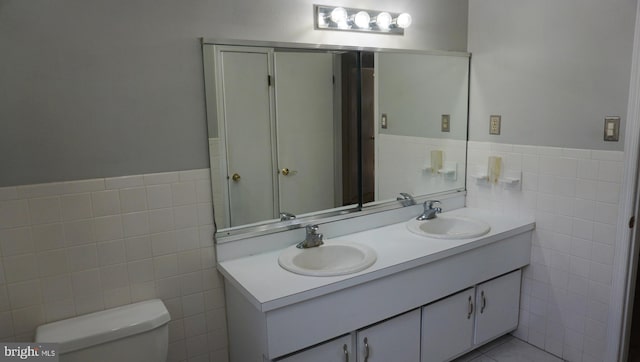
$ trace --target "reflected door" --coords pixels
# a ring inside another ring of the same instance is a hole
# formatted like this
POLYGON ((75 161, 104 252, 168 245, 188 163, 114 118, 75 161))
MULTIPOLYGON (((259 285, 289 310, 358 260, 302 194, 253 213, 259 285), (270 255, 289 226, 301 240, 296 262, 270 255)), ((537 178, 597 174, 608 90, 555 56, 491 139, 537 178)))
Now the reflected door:
POLYGON ((337 146, 334 141, 333 98, 333 57, 330 53, 275 52, 275 93, 276 101, 278 172, 280 210, 296 214, 306 213, 317 210, 334 208, 335 158, 337 146))
POLYGON ((374 68, 362 68, 361 73, 361 87, 362 141, 362 202, 367 203, 375 200, 375 137, 374 76, 374 68))
POLYGON ((245 52, 225 51, 221 53, 222 67, 222 92, 226 138, 227 168, 230 226, 242 225, 274 218, 276 211, 274 200, 274 180, 271 131, 272 126, 268 77, 270 67, 269 52, 245 52))

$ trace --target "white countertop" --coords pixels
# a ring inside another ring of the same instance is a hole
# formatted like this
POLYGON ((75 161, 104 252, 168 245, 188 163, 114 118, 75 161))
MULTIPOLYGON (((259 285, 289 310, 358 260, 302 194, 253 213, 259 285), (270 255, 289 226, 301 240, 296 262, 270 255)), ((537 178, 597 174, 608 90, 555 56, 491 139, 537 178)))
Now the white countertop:
POLYGON ((225 278, 246 297, 259 310, 264 312, 320 296, 406 270, 513 236, 534 229, 535 223, 533 219, 523 219, 497 214, 487 210, 464 208, 442 214, 472 217, 487 222, 491 227, 490 232, 478 238, 453 240, 435 239, 419 236, 408 231, 404 222, 326 240, 339 240, 350 241, 368 245, 377 252, 377 260, 372 266, 360 272, 347 275, 328 277, 317 277, 300 275, 284 270, 278 263, 278 257, 282 250, 275 251, 221 262, 217 267, 225 278))

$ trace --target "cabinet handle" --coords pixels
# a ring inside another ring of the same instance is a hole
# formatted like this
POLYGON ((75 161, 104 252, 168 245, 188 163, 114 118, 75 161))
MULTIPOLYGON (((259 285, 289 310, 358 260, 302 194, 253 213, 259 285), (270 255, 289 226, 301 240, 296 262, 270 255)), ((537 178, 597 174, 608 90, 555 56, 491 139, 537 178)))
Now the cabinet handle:
POLYGON ((480 313, 482 314, 486 306, 486 299, 484 291, 481 291, 481 297, 482 303, 480 313))
POLYGON ((345 357, 345 362, 349 362, 349 357, 348 348, 346 344, 343 345, 343 350, 345 357))
POLYGON ((366 338, 364 338, 364 349, 365 347, 364 356, 364 362, 368 362, 369 354, 369 350, 368 339, 366 338))
POLYGON ((468 312, 467 319, 470 319, 474 309, 472 298, 473 297, 469 296, 468 301, 468 312))

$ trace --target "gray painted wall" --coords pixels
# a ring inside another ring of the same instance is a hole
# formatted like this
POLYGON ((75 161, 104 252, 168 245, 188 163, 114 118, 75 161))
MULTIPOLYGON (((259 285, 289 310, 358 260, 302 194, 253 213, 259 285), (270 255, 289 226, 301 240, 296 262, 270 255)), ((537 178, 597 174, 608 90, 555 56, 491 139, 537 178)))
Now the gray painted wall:
POLYGON ((412 49, 466 50, 468 0, 427 0, 341 1, 340 5, 411 13, 415 21, 404 37, 313 30, 312 1, 197 0, 191 1, 159 0, 64 0, 48 1, 0 0, 0 171, 0 186, 190 169, 208 167, 208 160, 202 56, 199 38, 245 39, 412 49))
POLYGON ((623 150, 623 140, 616 143, 603 141, 604 116, 621 116, 623 125, 626 117, 635 18, 636 0, 535 0, 471 0, 469 6, 469 49, 472 53, 470 123, 470 139, 476 141, 489 141, 503 143, 611 150, 623 150), (502 133, 499 137, 488 135, 490 114, 502 114, 502 133))

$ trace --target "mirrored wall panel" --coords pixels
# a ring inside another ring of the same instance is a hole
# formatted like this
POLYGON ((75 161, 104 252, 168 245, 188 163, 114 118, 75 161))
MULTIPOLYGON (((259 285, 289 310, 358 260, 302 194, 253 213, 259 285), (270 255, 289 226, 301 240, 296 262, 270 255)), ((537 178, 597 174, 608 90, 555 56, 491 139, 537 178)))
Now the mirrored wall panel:
POLYGON ((213 50, 215 73, 215 96, 216 117, 212 117, 209 109, 209 139, 216 224, 221 229, 289 220, 320 211, 356 208, 358 204, 357 174, 343 173, 343 162, 357 161, 357 147, 343 143, 342 136, 357 129, 357 52, 253 47, 216 46, 213 50))
POLYGON ((252 46, 204 44, 205 76, 209 142, 215 219, 219 235, 231 235, 240 231, 264 230, 292 223, 301 218, 318 218, 357 211, 387 201, 401 207, 395 198, 401 191, 417 196, 464 188, 467 127, 468 59, 466 54, 436 54, 306 48, 301 46, 252 46))

